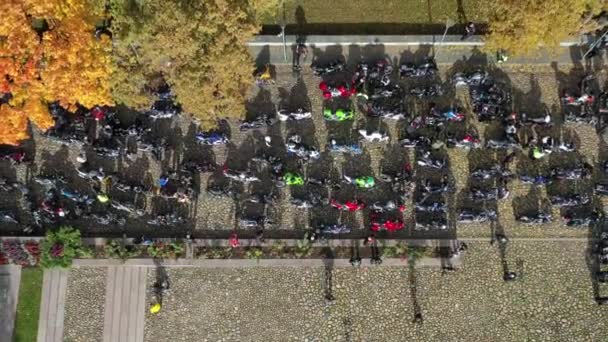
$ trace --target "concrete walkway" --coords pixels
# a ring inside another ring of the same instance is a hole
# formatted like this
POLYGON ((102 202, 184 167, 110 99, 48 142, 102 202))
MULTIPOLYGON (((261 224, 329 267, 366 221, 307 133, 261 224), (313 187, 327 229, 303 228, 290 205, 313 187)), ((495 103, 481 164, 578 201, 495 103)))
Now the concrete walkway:
MULTIPOLYGON (((184 267, 207 268, 241 268, 264 267, 322 267, 329 263, 336 267, 352 267, 349 259, 342 259, 339 258, 335 259, 230 259, 169 259, 163 260, 160 264, 164 267, 184 267)), ((131 259, 124 261, 112 259, 81 259, 73 261, 75 266, 86 267, 101 267, 110 266, 109 277, 112 277, 111 268, 122 268, 129 269, 157 267, 159 265, 152 259, 131 259)), ((442 267, 442 260, 439 258, 422 258, 415 264, 419 267, 442 267)), ((407 259, 395 258, 384 258, 382 264, 375 267, 407 266, 407 259)), ((457 267, 461 264, 461 259, 457 257, 446 260, 457 267)), ((365 259, 361 266, 370 266, 369 259, 365 259)), ((107 292, 106 299, 106 311, 108 306, 109 292, 107 292)))
POLYGON ((103 340, 105 342, 143 342, 144 330, 144 323, 146 308, 146 288, 147 268, 143 267, 125 266, 109 266, 106 286, 106 301, 105 306, 103 340))
POLYGON ((42 296, 39 321, 37 342, 63 342, 64 318, 66 294, 69 271, 64 269, 55 268, 45 270, 43 275, 42 296))
POLYGON ((18 298, 21 275, 21 267, 12 265, 5 266, 0 266, 0 342, 8 341, 7 342, 12 341, 18 298))
MULTIPOLYGON (((482 65, 496 63, 496 57, 493 53, 487 54, 481 51, 484 44, 478 36, 465 41, 460 41, 460 37, 447 36, 445 41, 441 44, 441 37, 425 36, 410 37, 406 39, 398 36, 310 36, 305 39, 308 50, 308 58, 301 64, 307 68, 314 59, 329 61, 341 56, 349 63, 354 64, 362 60, 372 60, 388 57, 395 63, 408 62, 419 62, 424 58, 435 54, 437 64, 451 64, 461 61, 470 64, 482 65)), ((295 40, 294 36, 287 36, 286 59, 281 37, 272 36, 258 36, 248 43, 249 50, 257 65, 263 65, 268 62, 275 65, 286 64, 292 64, 292 50, 295 40)), ((554 61, 560 64, 576 64, 581 63, 582 56, 587 49, 578 45, 576 41, 562 42, 554 54, 540 46, 536 56, 520 57, 512 57, 505 65, 516 64, 540 64, 547 65, 554 61)))

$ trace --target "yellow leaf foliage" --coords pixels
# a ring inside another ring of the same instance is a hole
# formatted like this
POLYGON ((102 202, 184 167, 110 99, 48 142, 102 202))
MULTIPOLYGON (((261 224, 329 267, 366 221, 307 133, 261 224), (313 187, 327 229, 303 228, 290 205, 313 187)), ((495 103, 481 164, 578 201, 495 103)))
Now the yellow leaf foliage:
POLYGON ((146 85, 151 78, 162 76, 171 86, 184 111, 192 114, 203 122, 206 127, 216 124, 218 118, 243 118, 245 114, 244 102, 246 93, 253 82, 253 61, 244 44, 259 31, 261 18, 277 11, 279 0, 195 0, 184 2, 178 1, 150 0, 140 3, 129 0, 111 0, 112 30, 114 37, 114 70, 112 90, 115 101, 141 110, 153 102, 152 94, 146 91, 146 85))
POLYGON ((3 16, 0 22, 0 92, 13 94, 9 105, 3 105, 0 111, 0 132, 2 132, 2 143, 18 144, 20 140, 28 138, 27 127, 28 119, 41 130, 46 130, 53 126, 53 120, 48 110, 48 103, 58 101, 63 107, 74 110, 78 104, 87 107, 112 104, 109 81, 111 69, 111 43, 107 37, 97 41, 93 33, 95 22, 100 19, 102 6, 86 0, 5 0, 0 3, 0 12, 3 16), (49 30, 42 33, 42 40, 32 26, 32 18, 45 19, 49 24, 49 30))
POLYGON ((486 37, 486 51, 493 51, 503 49, 514 55, 528 55, 538 51, 538 46, 542 45, 546 48, 554 50, 558 48, 561 41, 567 40, 580 31, 584 16, 590 13, 598 13, 602 8, 606 9, 608 5, 605 0, 503 0, 488 2, 490 12, 489 28, 490 32, 486 37))

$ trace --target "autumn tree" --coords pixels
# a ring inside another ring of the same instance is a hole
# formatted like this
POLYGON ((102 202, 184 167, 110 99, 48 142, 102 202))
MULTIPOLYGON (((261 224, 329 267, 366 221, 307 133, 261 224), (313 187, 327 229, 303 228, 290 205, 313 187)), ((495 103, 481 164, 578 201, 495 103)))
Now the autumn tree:
POLYGON ((111 43, 108 38, 96 39, 94 34, 94 24, 101 17, 102 9, 97 1, 73 0, 5 0, 0 3, 0 11, 3 15, 3 19, 0 23, 0 93, 11 93, 10 103, 0 105, 0 144, 17 144, 22 140, 28 138, 28 120, 43 131, 53 126, 54 122, 48 110, 48 103, 58 101, 63 107, 74 110, 77 105, 88 106, 112 104, 109 88, 110 60, 111 43), (48 27, 43 31, 36 31, 32 24, 32 19, 44 20, 48 27))
POLYGON ((486 37, 486 49, 493 51, 503 49, 514 55, 524 55, 532 53, 541 45, 549 49, 555 49, 559 47, 559 43, 572 37, 584 30, 585 18, 604 9, 608 9, 608 3, 604 0, 502 0, 489 2, 489 33, 486 37))
POLYGON ((170 85, 184 111, 200 119, 206 127, 214 126, 219 118, 243 118, 245 113, 244 105, 246 93, 253 81, 253 62, 245 43, 258 32, 263 18, 276 12, 277 0, 111 0, 112 30, 114 37, 114 73, 112 79, 112 91, 115 101, 137 109, 148 109, 154 100, 150 85, 155 79, 161 79, 170 85))

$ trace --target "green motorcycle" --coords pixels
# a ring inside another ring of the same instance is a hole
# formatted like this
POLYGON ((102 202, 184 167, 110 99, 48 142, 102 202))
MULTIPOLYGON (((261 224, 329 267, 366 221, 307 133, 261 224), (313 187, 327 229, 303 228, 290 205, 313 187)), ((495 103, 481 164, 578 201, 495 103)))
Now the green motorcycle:
POLYGON ((350 109, 338 109, 334 111, 326 107, 323 111, 324 119, 328 121, 342 121, 353 120, 354 118, 354 110, 350 109))
POLYGON ((283 176, 283 181, 284 181, 286 185, 293 186, 295 186, 304 185, 304 181, 303 177, 296 173, 288 172, 283 176))
POLYGON ((358 187, 359 188, 365 188, 365 189, 374 187, 375 185, 375 181, 374 177, 370 176, 362 176, 354 178, 354 179, 350 177, 345 175, 344 178, 347 183, 352 184, 358 187))

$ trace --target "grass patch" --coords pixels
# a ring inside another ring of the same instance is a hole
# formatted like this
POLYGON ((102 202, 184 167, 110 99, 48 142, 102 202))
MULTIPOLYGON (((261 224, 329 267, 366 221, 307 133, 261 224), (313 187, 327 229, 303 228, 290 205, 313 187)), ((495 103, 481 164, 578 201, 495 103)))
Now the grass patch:
MULTIPOLYGON (((479 22, 485 22, 487 17, 483 10, 487 7, 482 0, 334 0, 330 1, 324 0, 285 0, 285 15, 287 24, 305 23, 310 24, 320 23, 337 24, 395 23, 414 24, 443 24, 448 17, 459 23, 464 23, 468 21, 479 22)), ((278 24, 281 17, 280 15, 274 20, 269 20, 266 24, 278 24)))
POLYGON ((15 325, 13 342, 29 342, 36 341, 40 307, 43 276, 43 270, 38 267, 33 268, 23 268, 22 271, 15 325))

